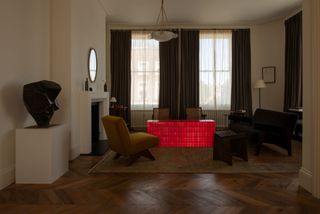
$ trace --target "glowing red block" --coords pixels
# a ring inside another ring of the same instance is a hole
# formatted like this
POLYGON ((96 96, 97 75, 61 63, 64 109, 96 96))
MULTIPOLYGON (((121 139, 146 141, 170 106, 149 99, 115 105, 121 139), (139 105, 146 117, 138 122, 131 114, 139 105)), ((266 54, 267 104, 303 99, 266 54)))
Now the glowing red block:
POLYGON ((200 120, 196 121, 170 120, 164 121, 152 120, 147 121, 147 131, 148 133, 159 137, 159 146, 162 147, 213 147, 216 124, 214 120, 200 120))

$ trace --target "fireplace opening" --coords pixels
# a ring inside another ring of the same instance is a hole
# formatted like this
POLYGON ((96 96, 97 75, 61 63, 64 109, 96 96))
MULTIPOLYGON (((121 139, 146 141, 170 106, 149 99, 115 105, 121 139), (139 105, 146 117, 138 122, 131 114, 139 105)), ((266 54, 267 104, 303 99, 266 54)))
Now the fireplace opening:
POLYGON ((97 102, 93 102, 91 105, 91 135, 92 153, 91 151, 90 155, 104 155, 108 148, 108 145, 107 140, 100 140, 100 120, 99 103, 97 102))

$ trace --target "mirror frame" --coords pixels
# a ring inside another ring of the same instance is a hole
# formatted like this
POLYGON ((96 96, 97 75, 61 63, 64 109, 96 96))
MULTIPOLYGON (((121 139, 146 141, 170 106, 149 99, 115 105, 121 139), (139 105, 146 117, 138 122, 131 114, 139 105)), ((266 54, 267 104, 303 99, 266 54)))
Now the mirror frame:
POLYGON ((90 82, 94 83, 95 82, 97 78, 98 68, 98 60, 97 53, 95 49, 96 48, 91 48, 89 49, 88 60, 88 74, 90 82), (91 79, 90 70, 90 62, 91 54, 93 53, 95 54, 96 62, 96 74, 94 79, 91 79))

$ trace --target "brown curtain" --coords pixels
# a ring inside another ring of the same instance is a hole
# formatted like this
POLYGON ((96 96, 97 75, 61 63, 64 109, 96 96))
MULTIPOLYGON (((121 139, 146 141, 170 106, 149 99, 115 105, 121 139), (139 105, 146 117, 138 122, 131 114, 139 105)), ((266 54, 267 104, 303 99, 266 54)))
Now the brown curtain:
POLYGON ((248 116, 252 116, 252 106, 251 83, 251 56, 250 33, 250 29, 239 29, 233 30, 232 37, 232 82, 231 105, 231 109, 232 111, 243 109, 247 111, 248 116))
POLYGON ((127 30, 112 30, 111 33, 111 85, 112 83, 111 92, 111 96, 116 98, 118 104, 126 106, 128 108, 124 119, 130 124, 130 114, 131 92, 131 31, 127 30))
POLYGON ((170 108, 170 115, 172 119, 178 119, 178 71, 179 67, 178 64, 179 56, 178 58, 179 52, 179 42, 178 38, 176 38, 166 42, 160 42, 160 83, 159 106, 161 108, 170 108))
POLYGON ((290 108, 302 107, 302 80, 303 82, 302 74, 303 70, 302 61, 302 11, 294 16, 285 21, 286 38, 285 55, 285 94, 284 107, 284 111, 286 111, 290 108))
POLYGON ((187 107, 199 107, 199 30, 181 30, 181 76, 180 99, 180 118, 185 120, 186 115, 186 111, 185 111, 187 107))

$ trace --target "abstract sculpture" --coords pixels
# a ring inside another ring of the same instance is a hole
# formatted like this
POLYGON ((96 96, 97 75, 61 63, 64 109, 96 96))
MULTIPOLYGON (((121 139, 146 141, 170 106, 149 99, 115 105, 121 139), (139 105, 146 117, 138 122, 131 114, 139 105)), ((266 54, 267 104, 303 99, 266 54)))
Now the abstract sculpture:
POLYGON ((23 92, 23 100, 28 112, 29 112, 36 122, 38 127, 48 127, 51 119, 55 111, 59 109, 56 102, 56 98, 61 90, 60 85, 54 82, 50 81, 43 80, 43 81, 36 82, 24 85, 23 92))

